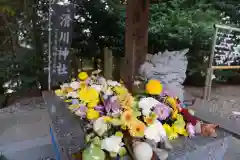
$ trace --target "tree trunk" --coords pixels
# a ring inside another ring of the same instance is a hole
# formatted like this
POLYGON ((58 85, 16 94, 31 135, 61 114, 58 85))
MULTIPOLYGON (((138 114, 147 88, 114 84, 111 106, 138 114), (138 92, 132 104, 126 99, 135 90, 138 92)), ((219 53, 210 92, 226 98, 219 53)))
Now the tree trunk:
POLYGON ((38 80, 41 86, 41 90, 46 90, 48 87, 47 75, 44 71, 44 56, 43 45, 41 37, 41 24, 37 24, 39 18, 37 14, 37 6, 38 1, 36 0, 35 0, 33 5, 33 9, 31 15, 32 13, 32 20, 33 26, 32 30, 33 34, 33 39, 36 56, 36 60, 39 66, 38 70, 36 71, 38 78, 38 80))

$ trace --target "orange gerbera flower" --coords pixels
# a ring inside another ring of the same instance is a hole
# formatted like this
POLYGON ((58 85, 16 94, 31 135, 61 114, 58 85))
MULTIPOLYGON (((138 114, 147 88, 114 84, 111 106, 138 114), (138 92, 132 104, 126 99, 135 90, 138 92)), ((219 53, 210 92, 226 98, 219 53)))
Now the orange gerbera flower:
POLYGON ((136 137, 143 137, 144 135, 145 126, 143 122, 142 124, 142 122, 137 120, 137 121, 131 123, 130 127, 129 128, 129 132, 131 136, 136 137))
POLYGON ((121 119, 125 125, 129 126, 132 121, 134 120, 133 113, 131 110, 127 110, 123 112, 121 116, 121 119))

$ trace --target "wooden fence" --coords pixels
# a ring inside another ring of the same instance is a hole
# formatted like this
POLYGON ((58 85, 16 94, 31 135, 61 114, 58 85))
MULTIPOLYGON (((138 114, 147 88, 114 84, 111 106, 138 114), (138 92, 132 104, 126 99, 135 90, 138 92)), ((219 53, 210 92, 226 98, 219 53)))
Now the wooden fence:
POLYGON ((75 57, 77 56, 71 57, 70 69, 71 67, 71 76, 75 76, 81 71, 85 71, 88 73, 90 73, 95 70, 98 69, 102 70, 102 73, 106 78, 111 79, 119 80, 120 78, 121 64, 122 58, 120 57, 114 57, 111 49, 110 49, 106 47, 103 52, 104 52, 102 58, 96 57, 75 57))

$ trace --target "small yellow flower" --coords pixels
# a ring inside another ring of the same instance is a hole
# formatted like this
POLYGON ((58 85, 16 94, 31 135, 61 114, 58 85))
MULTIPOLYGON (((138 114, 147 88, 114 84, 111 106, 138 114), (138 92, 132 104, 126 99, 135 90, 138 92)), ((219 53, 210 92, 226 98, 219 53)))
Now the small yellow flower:
POLYGON ((112 118, 108 116, 103 116, 104 121, 107 123, 111 122, 112 118))
POLYGON ((67 103, 72 102, 72 100, 71 99, 67 99, 63 101, 67 103))
POLYGON ((173 124, 172 127, 174 131, 175 132, 179 134, 184 136, 188 136, 187 132, 185 128, 186 123, 185 122, 183 116, 180 114, 176 114, 176 120, 173 124))
POLYGON ((158 80, 157 80, 151 79, 153 80, 149 80, 145 87, 147 93, 151 95, 160 95, 162 93, 163 89, 163 87, 160 81, 158 80))
POLYGON ((71 80, 72 82, 76 81, 76 78, 72 78, 71 80))
POLYGON ((175 132, 174 131, 172 127, 171 127, 167 124, 163 124, 163 128, 165 129, 168 139, 171 140, 176 139, 178 136, 179 135, 175 132))
POLYGON ((99 118, 100 115, 99 112, 95 111, 97 110, 92 109, 88 109, 87 112, 87 119, 90 120, 94 120, 98 118, 99 118))
POLYGON ((157 118, 157 115, 156 114, 152 112, 149 116, 144 116, 144 118, 143 118, 145 123, 148 125, 150 125, 154 123, 157 118))
POLYGON ((165 100, 165 104, 169 105, 172 109, 173 110, 172 114, 172 118, 175 119, 176 119, 176 117, 178 113, 178 111, 176 99, 175 99, 172 97, 168 96, 165 100))
POLYGON ((75 91, 72 89, 74 88, 69 87, 68 87, 64 90, 68 93, 75 91))
POLYGON ((64 96, 64 94, 63 90, 59 89, 57 89, 56 91, 55 89, 55 94, 58 96, 64 96))
POLYGON ((114 134, 116 135, 114 136, 123 137, 123 133, 119 131, 118 131, 114 134))
POLYGON ((144 122, 148 125, 150 125, 154 123, 154 119, 153 118, 149 116, 150 117, 144 117, 144 122))
POLYGON ((84 81, 88 78, 88 74, 85 72, 80 72, 78 75, 79 80, 84 81))
POLYGON ((123 130, 126 130, 127 128, 127 126, 125 125, 121 125, 121 129, 123 130))
POLYGON ((113 126, 120 126, 124 123, 123 122, 122 120, 117 118, 113 118, 110 122, 113 126))

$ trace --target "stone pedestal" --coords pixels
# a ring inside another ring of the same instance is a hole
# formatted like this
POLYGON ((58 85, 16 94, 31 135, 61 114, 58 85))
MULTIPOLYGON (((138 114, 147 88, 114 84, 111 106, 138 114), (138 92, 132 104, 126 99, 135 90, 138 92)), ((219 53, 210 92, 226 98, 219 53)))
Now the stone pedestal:
MULTIPOLYGON (((49 108, 50 118, 51 116, 52 122, 53 134, 55 138, 57 147, 61 160, 70 160, 69 155, 73 153, 78 151, 85 146, 84 143, 84 132, 81 127, 79 119, 73 115, 67 110, 67 106, 60 99, 49 92, 45 92, 43 95, 44 99, 47 104, 49 108)), ((171 141, 173 146, 173 150, 169 154, 169 160, 223 160, 224 155, 232 136, 221 129, 217 131, 219 137, 215 138, 197 136, 191 139, 187 137, 182 137, 178 139, 171 141)))
POLYGON ((183 137, 179 139, 177 139, 171 142, 174 148, 172 152, 170 152, 169 159, 170 160, 218 160, 222 160, 224 159, 224 155, 231 141, 231 135, 227 133, 222 130, 217 130, 218 136, 219 137, 215 138, 197 136, 191 139, 187 137, 183 137))

